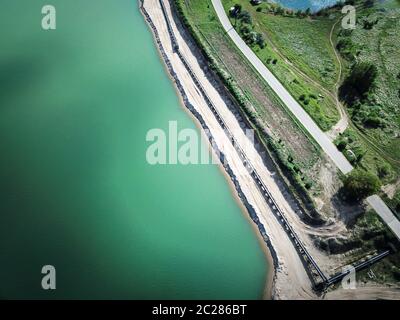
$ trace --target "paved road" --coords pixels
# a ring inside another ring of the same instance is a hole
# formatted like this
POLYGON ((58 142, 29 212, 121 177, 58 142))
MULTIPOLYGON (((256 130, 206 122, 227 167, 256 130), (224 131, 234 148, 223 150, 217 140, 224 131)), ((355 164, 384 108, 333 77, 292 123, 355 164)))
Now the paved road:
MULTIPOLYGON (((241 38, 233 27, 228 17, 220 0, 211 0, 220 21, 227 33, 239 49, 279 97, 281 100, 315 140, 319 144, 322 149, 332 160, 335 163, 342 173, 347 174, 354 168, 328 137, 316 124, 312 119, 271 72, 241 38)), ((379 197, 375 195, 366 199, 367 201, 380 216, 400 240, 400 223, 391 211, 379 197)))

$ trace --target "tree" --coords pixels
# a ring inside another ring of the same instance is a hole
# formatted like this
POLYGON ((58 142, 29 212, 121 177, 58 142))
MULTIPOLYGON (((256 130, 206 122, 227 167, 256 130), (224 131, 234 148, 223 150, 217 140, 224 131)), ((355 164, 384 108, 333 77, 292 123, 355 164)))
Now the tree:
POLYGON ((350 104, 352 104, 356 100, 363 100, 367 95, 371 89, 373 85, 377 75, 377 67, 370 63, 365 62, 361 62, 354 65, 350 74, 345 80, 340 88, 340 96, 350 104))
POLYGON ((241 32, 243 36, 244 36, 248 35, 251 31, 251 29, 247 26, 245 25, 241 27, 240 30, 240 34, 241 32))
POLYGON ((240 4, 235 4, 234 7, 236 13, 237 11, 237 14, 240 14, 242 10, 242 5, 240 4))
POLYGON ((372 128, 381 128, 385 127, 385 120, 380 116, 373 113, 371 113, 362 118, 362 120, 365 126, 372 128))
POLYGON ((238 17, 243 23, 252 24, 252 20, 251 16, 249 12, 245 10, 243 10, 239 15, 238 17))
POLYGON ((374 6, 374 0, 366 0, 364 3, 364 7, 369 8, 370 8, 374 6))
POLYGON ((379 191, 381 184, 378 178, 374 175, 370 173, 360 169, 355 169, 345 177, 344 182, 343 190, 345 195, 348 200, 352 201, 357 200, 361 200, 379 191))
POLYGON ((244 39, 246 43, 250 45, 254 45, 257 41, 257 38, 258 34, 254 31, 250 31, 250 32, 244 35, 244 39))
POLYGON ((390 171, 391 171, 390 167, 388 163, 380 163, 382 164, 378 165, 377 170, 378 175, 380 178, 384 178, 389 175, 390 171))
POLYGON ((261 33, 257 33, 256 39, 256 43, 258 44, 261 49, 263 49, 265 46, 265 41, 263 35, 261 33))
POLYGON ((277 6, 275 12, 277 15, 283 15, 285 11, 281 6, 277 6))
POLYGON ((336 145, 339 151, 341 151, 345 150, 346 146, 347 146, 347 142, 344 140, 343 139, 339 140, 336 144, 336 145))

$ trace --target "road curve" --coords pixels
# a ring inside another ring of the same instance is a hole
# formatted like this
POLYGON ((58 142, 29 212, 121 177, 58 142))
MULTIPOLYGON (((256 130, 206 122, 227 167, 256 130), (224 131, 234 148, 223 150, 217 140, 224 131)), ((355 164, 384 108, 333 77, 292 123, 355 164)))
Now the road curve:
MULTIPOLYGON (((271 72, 241 38, 232 25, 228 17, 222 4, 221 0, 211 0, 214 8, 223 27, 234 43, 258 72, 274 91, 291 112, 320 146, 323 151, 329 156, 343 174, 349 173, 353 168, 349 161, 345 157, 336 147, 328 137, 316 124, 311 118, 271 72)), ((392 231, 400 240, 400 223, 391 210, 386 205, 379 196, 375 195, 367 198, 368 204, 373 208, 392 231)))

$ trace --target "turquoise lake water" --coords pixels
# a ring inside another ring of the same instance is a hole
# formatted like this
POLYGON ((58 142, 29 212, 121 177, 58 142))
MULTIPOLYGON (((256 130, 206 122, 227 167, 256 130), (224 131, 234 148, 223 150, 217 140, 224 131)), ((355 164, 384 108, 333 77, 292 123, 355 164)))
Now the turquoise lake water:
POLYGON ((57 30, 43 31, 41 27, 41 9, 47 2, 36 0, 3 0, 1 5, 0 98, 0 298, 109 298, 142 299, 159 298, 256 299, 262 296, 268 265, 255 232, 237 204, 220 169, 216 165, 152 166, 146 163, 146 132, 153 127, 167 129, 169 121, 177 121, 179 128, 196 128, 192 119, 181 107, 172 83, 168 78, 155 48, 151 34, 138 10, 137 2, 126 0, 69 1, 53 0, 57 15, 57 30), (56 291, 46 291, 41 288, 42 265, 54 265, 56 269, 56 291))
POLYGON ((305 9, 309 8, 313 11, 316 11, 321 9, 327 7, 331 6, 338 2, 338 0, 277 0, 274 2, 278 3, 287 8, 296 9, 307 10, 305 9))

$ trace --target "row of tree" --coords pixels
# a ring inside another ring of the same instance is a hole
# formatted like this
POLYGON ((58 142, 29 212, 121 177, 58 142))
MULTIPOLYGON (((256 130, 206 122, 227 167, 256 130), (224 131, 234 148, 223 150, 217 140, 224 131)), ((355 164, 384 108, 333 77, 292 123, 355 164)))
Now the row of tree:
POLYGON ((231 16, 235 17, 235 26, 237 26, 237 22, 240 21, 240 27, 239 31, 242 37, 247 44, 251 46, 258 45, 262 50, 265 46, 265 40, 262 34, 254 31, 253 28, 253 23, 251 15, 248 11, 242 10, 242 6, 240 4, 236 4, 230 12, 231 16))

